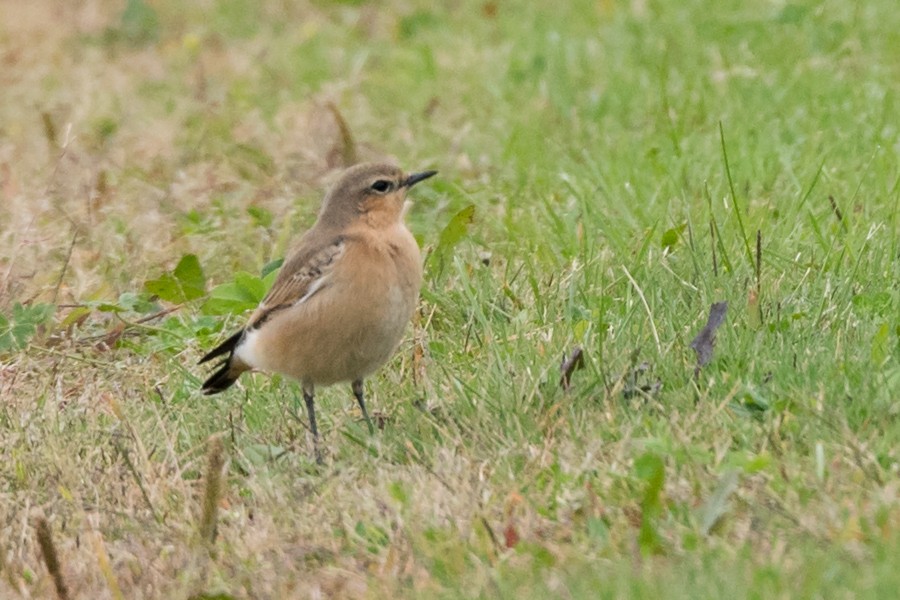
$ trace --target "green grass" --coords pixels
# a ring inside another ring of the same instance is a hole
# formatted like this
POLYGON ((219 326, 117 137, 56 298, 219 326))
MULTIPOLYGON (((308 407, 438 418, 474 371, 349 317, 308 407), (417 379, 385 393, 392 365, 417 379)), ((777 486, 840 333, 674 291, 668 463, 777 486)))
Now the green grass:
POLYGON ((890 596, 898 586, 900 394, 900 17, 891 2, 575 1, 544 8, 539 2, 299 2, 97 2, 74 9, 48 3, 0 8, 3 98, 0 114, 0 596, 50 597, 54 581, 40 557, 36 523, 47 518, 72 597, 281 598, 320 594, 350 597, 592 597, 876 598, 890 596), (441 175, 417 189, 408 222, 429 255, 419 311, 395 359, 367 383, 370 406, 385 428, 369 438, 347 385, 321 391, 318 404, 328 465, 315 467, 296 385, 278 377, 250 376, 226 395, 202 397, 196 359, 236 326, 265 283, 263 271, 313 219, 330 176, 348 160, 386 157, 410 170, 437 168, 441 175), (226 461, 215 540, 204 512, 208 439, 221 434, 226 461), (712 302, 730 304, 712 359, 696 376, 691 341, 704 325, 712 302), (578 345, 586 356, 567 393, 560 389, 560 362, 578 345))

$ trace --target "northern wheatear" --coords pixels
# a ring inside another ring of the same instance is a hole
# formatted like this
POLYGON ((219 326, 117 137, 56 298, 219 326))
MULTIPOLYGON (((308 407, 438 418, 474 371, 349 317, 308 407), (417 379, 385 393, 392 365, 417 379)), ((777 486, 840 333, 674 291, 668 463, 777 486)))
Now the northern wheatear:
POLYGON ((284 374, 301 382, 317 459, 321 461, 314 403, 314 387, 349 381, 371 433, 373 429, 364 401, 363 379, 387 361, 394 352, 415 309, 422 277, 422 262, 418 245, 402 219, 406 194, 413 185, 436 174, 433 170, 408 175, 396 167, 385 164, 360 164, 345 171, 326 196, 314 227, 305 233, 281 269, 270 291, 249 319, 247 325, 202 358, 200 364, 226 354, 217 371, 203 383, 202 389, 207 395, 227 390, 243 372, 256 369, 284 374))

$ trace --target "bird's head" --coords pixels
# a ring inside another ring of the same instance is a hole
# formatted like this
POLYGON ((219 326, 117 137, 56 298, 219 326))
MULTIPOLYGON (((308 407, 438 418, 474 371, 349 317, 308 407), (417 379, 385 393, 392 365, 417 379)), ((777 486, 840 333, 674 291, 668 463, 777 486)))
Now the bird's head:
POLYGON ((409 189, 417 183, 435 175, 437 171, 426 171, 408 174, 391 164, 365 163, 351 167, 342 173, 325 198, 320 216, 320 220, 327 221, 344 222, 348 219, 364 217, 374 226, 386 226, 398 222, 402 215, 404 203, 409 189))

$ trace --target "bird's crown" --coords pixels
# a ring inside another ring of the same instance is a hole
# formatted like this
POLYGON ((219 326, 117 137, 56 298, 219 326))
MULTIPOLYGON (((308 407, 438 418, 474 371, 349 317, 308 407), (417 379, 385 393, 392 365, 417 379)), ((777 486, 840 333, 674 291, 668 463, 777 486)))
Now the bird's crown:
POLYGON ((326 196, 323 205, 320 217, 333 222, 342 221, 346 218, 376 207, 382 207, 398 214, 400 207, 408 189, 417 183, 434 175, 436 171, 426 171, 407 175, 399 167, 386 163, 362 163, 349 168, 341 174, 326 196), (389 208, 393 203, 398 205, 389 208))
POLYGON ((394 192, 401 188, 405 178, 404 173, 399 167, 384 163, 362 163, 349 168, 343 172, 332 187, 326 198, 326 203, 348 199, 352 201, 358 201, 369 195, 382 195, 394 192))

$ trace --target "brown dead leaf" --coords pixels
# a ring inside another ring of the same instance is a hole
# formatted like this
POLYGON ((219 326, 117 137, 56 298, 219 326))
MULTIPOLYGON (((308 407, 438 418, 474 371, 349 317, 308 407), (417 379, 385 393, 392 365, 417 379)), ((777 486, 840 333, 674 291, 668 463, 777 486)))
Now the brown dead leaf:
POLYGON ((697 355, 697 365, 695 371, 695 376, 699 374, 700 369, 711 361, 716 339, 716 331, 724 322, 727 310, 727 302, 723 301, 711 304, 708 320, 706 324, 690 345, 695 351, 697 355))
POLYGON ((568 357, 564 353, 561 365, 561 371, 560 386, 564 391, 568 391, 570 384, 572 374, 576 371, 584 367, 584 357, 582 348, 576 346, 568 357))
POLYGON ((329 102, 324 106, 331 114, 338 129, 338 133, 330 150, 326 158, 329 168, 345 168, 353 165, 359 162, 355 141, 350 128, 347 122, 338 108, 333 102, 329 102))
POLYGON ((376 427, 380 430, 383 431, 392 418, 388 413, 381 411, 376 410, 372 412, 371 418, 376 427))
POLYGON ((504 529, 504 541, 506 548, 510 549, 515 547, 520 541, 520 537, 514 524, 511 520, 504 529))
POLYGON ((126 323, 117 323, 111 330, 107 332, 95 346, 98 351, 105 351, 114 347, 125 332, 126 327, 126 323))

